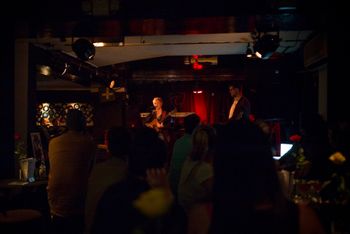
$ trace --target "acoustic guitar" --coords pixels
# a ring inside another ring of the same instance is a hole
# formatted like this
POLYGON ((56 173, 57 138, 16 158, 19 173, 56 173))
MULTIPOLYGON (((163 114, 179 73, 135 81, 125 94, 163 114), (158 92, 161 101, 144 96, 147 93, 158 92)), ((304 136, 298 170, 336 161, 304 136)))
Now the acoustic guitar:
POLYGON ((164 122, 166 120, 173 114, 176 112, 176 109, 173 110, 166 114, 166 116, 164 117, 162 121, 158 121, 157 118, 154 118, 151 122, 145 123, 145 127, 146 126, 150 128, 153 128, 154 129, 158 132, 160 131, 160 127, 159 129, 158 124, 160 124, 164 122))

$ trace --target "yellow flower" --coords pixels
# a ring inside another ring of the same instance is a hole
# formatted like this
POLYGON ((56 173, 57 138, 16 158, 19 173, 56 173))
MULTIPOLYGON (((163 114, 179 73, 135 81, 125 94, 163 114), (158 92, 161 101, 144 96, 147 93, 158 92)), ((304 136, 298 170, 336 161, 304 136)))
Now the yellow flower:
POLYGON ((147 216, 147 217, 154 218, 158 217, 166 213, 169 209, 172 203, 172 196, 169 196, 169 192, 164 189, 159 188, 155 188, 144 192, 140 194, 140 195, 133 203, 134 207, 138 209, 141 213, 147 216))
POLYGON ((343 154, 339 152, 336 152, 332 154, 329 158, 329 160, 336 164, 341 165, 339 164, 343 164, 346 160, 345 156, 343 154))

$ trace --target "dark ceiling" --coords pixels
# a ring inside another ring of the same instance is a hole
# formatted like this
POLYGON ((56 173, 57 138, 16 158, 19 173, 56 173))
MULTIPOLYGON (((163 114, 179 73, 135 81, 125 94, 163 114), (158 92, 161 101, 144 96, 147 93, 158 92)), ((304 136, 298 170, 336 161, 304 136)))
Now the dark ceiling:
POLYGON ((254 15, 271 14, 276 13, 279 6, 295 6, 298 14, 306 15, 318 22, 327 9, 327 0, 314 1, 296 0, 243 0, 245 1, 225 0, 208 1, 198 0, 174 0, 170 1, 158 0, 107 0, 103 1, 87 0, 57 0, 53 1, 43 0, 37 0, 33 1, 21 1, 13 6, 14 16, 19 19, 32 20, 46 20, 63 19, 65 20, 80 19, 88 14, 82 7, 82 3, 91 3, 93 4, 97 2, 118 5, 117 9, 110 13, 111 16, 125 18, 166 18, 193 17, 212 16, 231 16, 254 15))
MULTIPOLYGON (((162 0, 85 0, 57 0, 53 1, 41 0, 35 1, 23 1, 20 8, 15 8, 14 17, 20 22, 25 21, 29 24, 27 34, 30 38, 38 36, 38 31, 44 29, 43 25, 49 24, 54 30, 54 37, 63 38, 69 38, 71 32, 62 26, 62 22, 78 22, 78 25, 83 25, 81 35, 88 33, 96 36, 93 26, 104 20, 115 20, 122 24, 128 24, 127 28, 122 25, 120 35, 132 35, 132 23, 139 23, 134 19, 155 18, 164 19, 165 29, 161 34, 187 34, 191 28, 188 23, 196 21, 187 19, 198 17, 211 17, 220 16, 229 17, 234 16, 235 29, 233 33, 242 32, 249 33, 254 29, 264 31, 274 30, 277 21, 277 30, 294 31, 296 35, 290 35, 283 40, 294 45, 294 41, 303 40, 299 36, 301 30, 322 30, 326 21, 327 13, 327 0, 316 1, 294 0, 246 0, 242 1, 226 0, 207 1, 193 0, 174 0, 170 1, 162 0), (104 16, 98 16, 90 15, 82 6, 83 2, 87 3, 106 2, 110 4, 119 4, 119 8, 104 16), (278 11, 279 6, 294 6, 296 10, 278 11), (56 28, 67 30, 63 33, 56 28), (250 23, 251 18, 254 22, 250 23)), ((161 58, 163 59, 144 60, 140 63, 136 62, 128 64, 128 69, 139 70, 141 76, 145 76, 149 67, 170 67, 178 65, 181 69, 183 57, 161 58)), ((220 62, 224 68, 229 67, 233 64, 241 65, 233 60, 242 61, 242 56, 220 56, 220 62)), ((223 27, 226 31, 215 31, 216 25, 201 25, 193 24, 195 29, 198 25, 199 29, 214 28, 214 32, 198 32, 199 34, 212 33, 231 33, 223 27)), ((97 74, 94 68, 81 69, 81 61, 71 61, 71 68, 77 67, 79 71, 86 70, 93 75, 97 74)), ((106 71, 107 76, 113 75, 115 66, 111 66, 104 69, 99 69, 99 73, 106 71)), ((246 41, 241 41, 237 44, 246 48, 246 41)), ((110 29, 106 26, 97 27, 97 31, 101 32, 103 28, 110 29)), ((104 54, 103 59, 112 57, 104 54)), ((150 35, 141 32, 139 35, 150 35)), ((203 23, 207 21, 198 21, 203 23)), ((61 54, 58 58, 62 58, 61 54)))

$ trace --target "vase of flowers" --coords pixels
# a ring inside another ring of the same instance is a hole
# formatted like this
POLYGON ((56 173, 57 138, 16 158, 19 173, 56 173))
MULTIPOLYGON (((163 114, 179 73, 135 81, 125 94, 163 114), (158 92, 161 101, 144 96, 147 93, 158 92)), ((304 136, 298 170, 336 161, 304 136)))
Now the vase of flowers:
POLYGON ((305 200, 318 202, 319 198, 317 195, 319 188, 318 184, 313 181, 306 181, 306 177, 309 171, 311 164, 309 160, 307 160, 302 143, 302 138, 299 134, 295 134, 290 136, 289 140, 293 143, 293 147, 288 153, 292 162, 293 168, 292 174, 293 178, 292 179, 293 183, 291 193, 291 197, 295 203, 305 200))
POLYGON ((15 133, 14 136, 15 148, 14 146, 15 168, 15 172, 18 173, 17 175, 19 179, 21 179, 23 174, 21 168, 21 161, 22 161, 27 158, 27 149, 25 144, 20 134, 19 133, 15 133))
POLYGON ((295 168, 295 178, 298 179, 302 179, 308 172, 309 167, 310 165, 310 161, 308 160, 307 159, 304 153, 304 149, 301 143, 302 138, 300 135, 296 134, 289 137, 290 141, 293 142, 293 146, 290 152, 291 155, 294 160, 295 168))
POLYGON ((19 133, 15 133, 14 140, 15 140, 15 144, 14 155, 16 159, 16 161, 18 161, 27 157, 27 151, 26 146, 19 133))

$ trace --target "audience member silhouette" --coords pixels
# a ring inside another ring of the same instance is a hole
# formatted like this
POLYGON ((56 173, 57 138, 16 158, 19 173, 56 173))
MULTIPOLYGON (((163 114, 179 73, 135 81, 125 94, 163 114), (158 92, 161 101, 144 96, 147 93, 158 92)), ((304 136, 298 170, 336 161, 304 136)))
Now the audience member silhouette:
POLYGON ((188 217, 188 233, 206 233, 210 224, 212 187, 213 175, 212 161, 214 156, 215 136, 215 130, 209 126, 204 125, 200 125, 195 130, 192 137, 192 148, 191 152, 188 156, 183 165, 180 178, 178 190, 178 199, 179 203, 184 209, 188 217))
POLYGON ((142 128, 140 129, 134 129, 132 148, 128 162, 128 175, 124 181, 114 184, 107 189, 100 200, 92 227, 92 233, 100 234, 109 233, 120 233, 124 234, 137 233, 151 234, 164 233, 182 233, 174 231, 181 227, 178 223, 167 220, 168 215, 167 209, 164 209, 165 212, 156 218, 148 216, 139 209, 135 204, 153 191, 154 188, 159 188, 164 192, 164 196, 160 195, 157 199, 145 199, 144 205, 154 211, 156 206, 152 205, 154 201, 165 201, 165 205, 173 199, 164 166, 166 162, 166 145, 158 136, 154 130, 149 128, 142 128))
POLYGON ((304 116, 302 120, 301 129, 301 145, 304 150, 304 154, 306 158, 310 163, 310 168, 306 170, 303 176, 305 179, 314 180, 319 180, 324 181, 331 177, 332 172, 330 164, 329 158, 333 150, 330 144, 328 133, 328 127, 322 116, 316 113, 312 113, 304 116))
POLYGON ((249 122, 245 123, 232 121, 226 127, 221 129, 218 139, 217 151, 214 160, 213 209, 213 215, 210 233, 217 234, 226 233, 267 233, 271 234, 278 233, 324 233, 323 229, 317 216, 312 209, 300 204, 296 205, 284 197, 275 167, 270 145, 266 136, 259 127, 249 122))
POLYGON ((193 130, 197 127, 200 122, 200 117, 196 114, 190 114, 184 118, 184 127, 185 131, 184 135, 175 141, 173 148, 172 156, 171 158, 169 172, 169 181, 173 192, 176 197, 177 195, 177 189, 179 182, 182 167, 185 160, 189 155, 192 149, 192 136, 193 130))
POLYGON ((85 219, 86 233, 90 233, 90 229, 92 224, 97 204, 106 189, 113 184, 121 181, 126 178, 127 172, 127 157, 128 157, 131 144, 131 137, 129 132, 126 128, 122 127, 111 127, 107 132, 107 150, 109 154, 109 158, 103 162, 97 163, 94 166, 89 179, 88 189, 86 201, 85 214, 85 219))
POLYGON ((49 205, 52 219, 52 233, 70 233, 74 234, 83 233, 84 227, 84 214, 85 200, 87 191, 88 179, 94 161, 95 153, 95 145, 91 137, 85 131, 85 119, 83 113, 79 110, 73 109, 68 111, 66 124, 68 129, 65 133, 50 140, 49 147, 49 159, 50 169, 47 188, 49 205))

